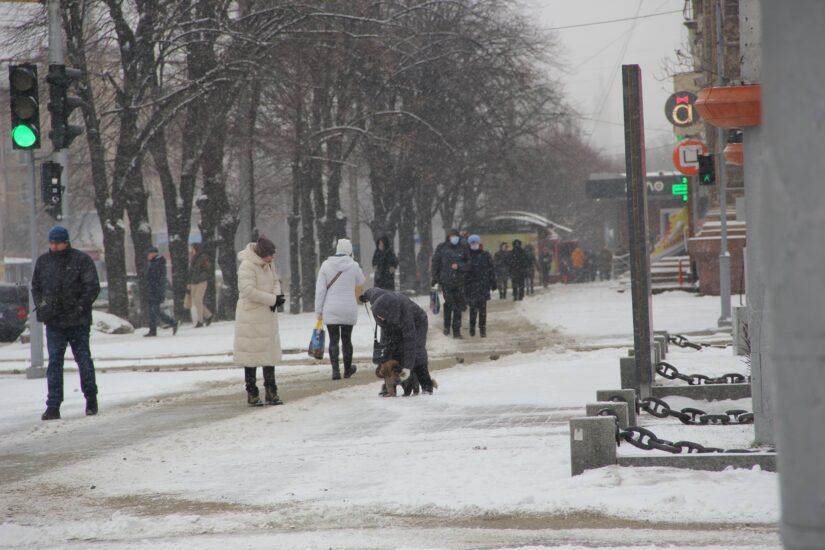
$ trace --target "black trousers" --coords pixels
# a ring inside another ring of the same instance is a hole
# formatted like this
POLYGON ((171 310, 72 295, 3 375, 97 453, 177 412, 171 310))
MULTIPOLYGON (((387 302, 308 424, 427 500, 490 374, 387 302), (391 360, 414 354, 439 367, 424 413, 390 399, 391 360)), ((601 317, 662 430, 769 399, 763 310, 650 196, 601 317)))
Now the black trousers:
POLYGON ((350 371, 352 363, 353 353, 352 337, 353 325, 328 324, 327 327, 329 335, 329 356, 333 368, 337 368, 339 364, 339 338, 343 349, 343 359, 345 371, 350 371))
POLYGON ((525 284, 526 276, 517 276, 512 278, 513 290, 513 300, 523 300, 524 296, 525 288, 525 284))
MULTIPOLYGON (((245 383, 247 392, 252 395, 257 396, 260 394, 256 382, 256 367, 245 367, 245 383)), ((277 386, 275 380, 274 366, 263 366, 262 369, 265 388, 270 388, 277 393, 277 386)))
POLYGON ((530 295, 534 294, 534 274, 528 274, 525 279, 525 281, 526 293, 530 295))
POLYGON ((480 301, 470 302, 469 307, 469 326, 472 331, 476 325, 476 319, 478 319, 478 326, 481 331, 486 331, 487 307, 487 300, 478 300, 480 301))
POLYGON ((444 326, 445 330, 452 329, 453 334, 459 334, 461 329, 462 319, 462 315, 465 305, 464 287, 443 287, 444 302, 443 306, 444 318, 444 326))
POLYGON ((497 275, 497 287, 499 291, 499 295, 500 299, 506 299, 507 295, 508 275, 497 275))

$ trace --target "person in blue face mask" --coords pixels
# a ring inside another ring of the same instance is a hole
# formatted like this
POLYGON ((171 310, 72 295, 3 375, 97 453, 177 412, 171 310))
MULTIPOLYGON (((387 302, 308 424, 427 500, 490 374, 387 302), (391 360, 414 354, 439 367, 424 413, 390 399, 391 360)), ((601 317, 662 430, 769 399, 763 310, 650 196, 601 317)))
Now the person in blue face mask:
POLYGON ((477 319, 480 337, 486 337, 487 302, 490 298, 490 292, 497 289, 496 276, 492 256, 484 249, 479 235, 469 235, 467 240, 470 250, 470 266, 467 277, 465 292, 469 306, 469 336, 475 336, 477 319))
POLYGON ((458 230, 450 229, 447 233, 446 241, 438 245, 433 255, 432 262, 432 286, 440 285, 444 300, 443 310, 444 320, 444 334, 449 335, 451 330, 454 338, 458 339, 462 338, 461 332, 462 316, 466 303, 464 292, 466 277, 470 265, 469 250, 466 244, 461 242, 458 230))

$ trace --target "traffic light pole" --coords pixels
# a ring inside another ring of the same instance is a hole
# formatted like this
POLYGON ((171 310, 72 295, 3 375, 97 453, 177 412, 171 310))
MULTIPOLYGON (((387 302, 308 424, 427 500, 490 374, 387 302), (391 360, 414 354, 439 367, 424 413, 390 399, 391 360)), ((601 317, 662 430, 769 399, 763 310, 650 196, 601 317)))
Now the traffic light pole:
MULTIPOLYGON (((719 261, 721 314, 717 324, 721 327, 731 325, 731 310, 730 297, 731 291, 730 268, 730 256, 727 239, 727 189, 725 169, 725 163, 723 151, 725 140, 724 129, 718 128, 718 135, 716 156, 718 160, 717 178, 719 183, 720 224, 720 250, 719 261)), ((725 85, 722 81, 724 72, 721 2, 716 1, 716 35, 717 69, 719 85, 725 85)))
MULTIPOLYGON (((42 324, 37 321, 35 309, 36 305, 31 290, 31 283, 30 281, 29 304, 30 357, 30 365, 26 371, 26 378, 45 378, 46 372, 43 366, 43 331, 42 324)), ((30 193, 30 250, 33 276, 35 262, 38 256, 39 248, 37 229, 37 218, 38 190, 35 166, 34 152, 30 150, 26 152, 27 175, 30 193)))
MULTIPOLYGON (((63 47, 60 12, 60 0, 48 0, 48 29, 49 63, 62 65, 65 64, 65 57, 63 47)), ((61 149, 52 154, 53 161, 59 163, 63 168, 61 179, 61 183, 63 187, 62 214, 62 223, 67 226, 69 222, 69 199, 70 189, 68 184, 70 173, 67 150, 61 149)))

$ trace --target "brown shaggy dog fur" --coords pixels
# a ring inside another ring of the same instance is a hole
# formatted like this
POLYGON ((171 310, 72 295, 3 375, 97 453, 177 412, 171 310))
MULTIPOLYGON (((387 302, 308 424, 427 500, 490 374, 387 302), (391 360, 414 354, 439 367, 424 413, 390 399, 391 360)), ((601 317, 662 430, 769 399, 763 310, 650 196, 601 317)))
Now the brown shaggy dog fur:
MULTIPOLYGON (((397 396, 397 386, 401 386, 404 396, 417 395, 420 393, 420 384, 415 373, 408 369, 402 368, 398 361, 394 360, 389 360, 379 364, 376 368, 375 373, 377 377, 383 379, 386 386, 388 397, 397 396)), ((436 380, 432 378, 433 387, 437 388, 436 380)))

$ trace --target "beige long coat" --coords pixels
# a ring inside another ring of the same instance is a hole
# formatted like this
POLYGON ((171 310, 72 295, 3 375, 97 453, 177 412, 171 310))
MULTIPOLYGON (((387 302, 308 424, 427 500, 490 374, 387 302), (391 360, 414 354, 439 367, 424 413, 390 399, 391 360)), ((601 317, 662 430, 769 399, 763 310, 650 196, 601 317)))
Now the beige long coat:
POLYGON ((234 341, 234 363, 243 367, 273 366, 281 360, 281 348, 277 313, 269 308, 275 304, 277 295, 282 294, 277 272, 272 264, 264 262, 254 251, 255 243, 251 243, 238 254, 239 265, 238 274, 239 299, 237 303, 236 311, 234 341))

